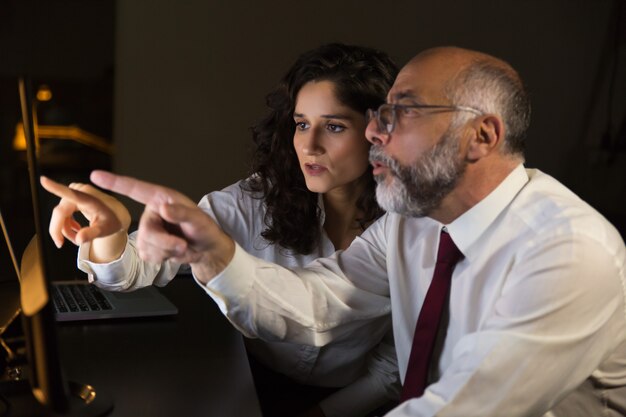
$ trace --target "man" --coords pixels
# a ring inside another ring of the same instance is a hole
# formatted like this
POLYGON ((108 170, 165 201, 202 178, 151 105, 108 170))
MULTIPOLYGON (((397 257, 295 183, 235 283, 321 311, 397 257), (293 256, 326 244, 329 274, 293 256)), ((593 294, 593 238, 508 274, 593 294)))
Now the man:
POLYGON ((618 232, 599 214, 547 174, 522 167, 524 137, 531 109, 519 76, 506 62, 478 52, 449 47, 428 50, 416 56, 402 69, 388 95, 388 103, 370 114, 367 137, 373 145, 370 155, 378 185, 378 202, 390 212, 372 226, 345 251, 315 262, 305 269, 291 271, 247 255, 187 198, 170 189, 97 171, 91 177, 98 186, 127 195, 147 205, 140 223, 138 242, 142 258, 159 261, 169 258, 191 264, 195 277, 230 319, 245 335, 320 345, 348 337, 364 322, 392 313, 399 368, 408 398, 387 416, 626 416, 626 250, 618 232), (425 346, 413 340, 420 310, 431 312, 429 287, 439 279, 438 244, 459 248, 455 260, 448 265, 450 288, 443 291, 447 301, 432 351, 427 375, 415 377, 412 350, 418 358, 425 346), (424 390, 414 388, 422 377, 428 385, 424 390))

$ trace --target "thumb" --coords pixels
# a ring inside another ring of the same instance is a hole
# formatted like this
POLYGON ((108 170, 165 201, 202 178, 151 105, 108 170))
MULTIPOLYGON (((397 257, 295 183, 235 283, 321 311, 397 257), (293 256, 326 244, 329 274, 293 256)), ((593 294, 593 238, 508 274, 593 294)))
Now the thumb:
POLYGON ((190 222, 192 223, 198 219, 198 214, 204 215, 206 213, 203 212, 195 205, 191 207, 185 204, 173 203, 171 202, 160 205, 159 210, 159 215, 166 221, 174 224, 178 224, 190 222))

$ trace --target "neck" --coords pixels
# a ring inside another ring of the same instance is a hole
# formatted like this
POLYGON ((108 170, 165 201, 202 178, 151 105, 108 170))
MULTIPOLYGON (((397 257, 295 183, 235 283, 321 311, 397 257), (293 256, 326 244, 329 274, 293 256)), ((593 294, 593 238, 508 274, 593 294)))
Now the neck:
POLYGON ((364 181, 355 181, 355 182, 345 186, 331 190, 323 195, 325 216, 324 227, 325 231, 337 250, 347 248, 354 238, 362 233, 362 229, 357 220, 364 214, 355 206, 365 187, 364 181))

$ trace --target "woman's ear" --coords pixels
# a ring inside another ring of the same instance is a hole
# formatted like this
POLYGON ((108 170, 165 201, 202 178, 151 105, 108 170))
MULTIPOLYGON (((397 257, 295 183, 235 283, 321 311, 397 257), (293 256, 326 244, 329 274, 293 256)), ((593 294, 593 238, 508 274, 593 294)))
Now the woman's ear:
POLYGON ((504 139, 504 126, 503 122, 498 116, 491 114, 487 114, 477 118, 474 123, 474 136, 470 140, 468 148, 468 158, 472 161, 476 161, 490 154, 497 148, 501 146, 501 143, 504 139))

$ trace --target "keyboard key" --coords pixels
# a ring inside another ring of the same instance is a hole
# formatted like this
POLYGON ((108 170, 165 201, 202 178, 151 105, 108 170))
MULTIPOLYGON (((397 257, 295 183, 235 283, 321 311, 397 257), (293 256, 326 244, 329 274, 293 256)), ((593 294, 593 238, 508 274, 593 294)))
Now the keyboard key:
POLYGON ((112 310, 112 306, 98 288, 92 285, 78 284, 65 284, 53 286, 52 295, 53 303, 57 312, 66 312, 112 310))
POLYGON ((56 312, 67 312, 68 310, 67 304, 65 302, 58 288, 53 286, 52 289, 53 304, 56 312))
POLYGON ((69 311, 74 312, 79 311, 78 305, 77 304, 72 295, 71 288, 67 285, 62 285, 61 287, 60 285, 61 293, 61 294, 63 298, 67 304, 69 309, 69 311))

